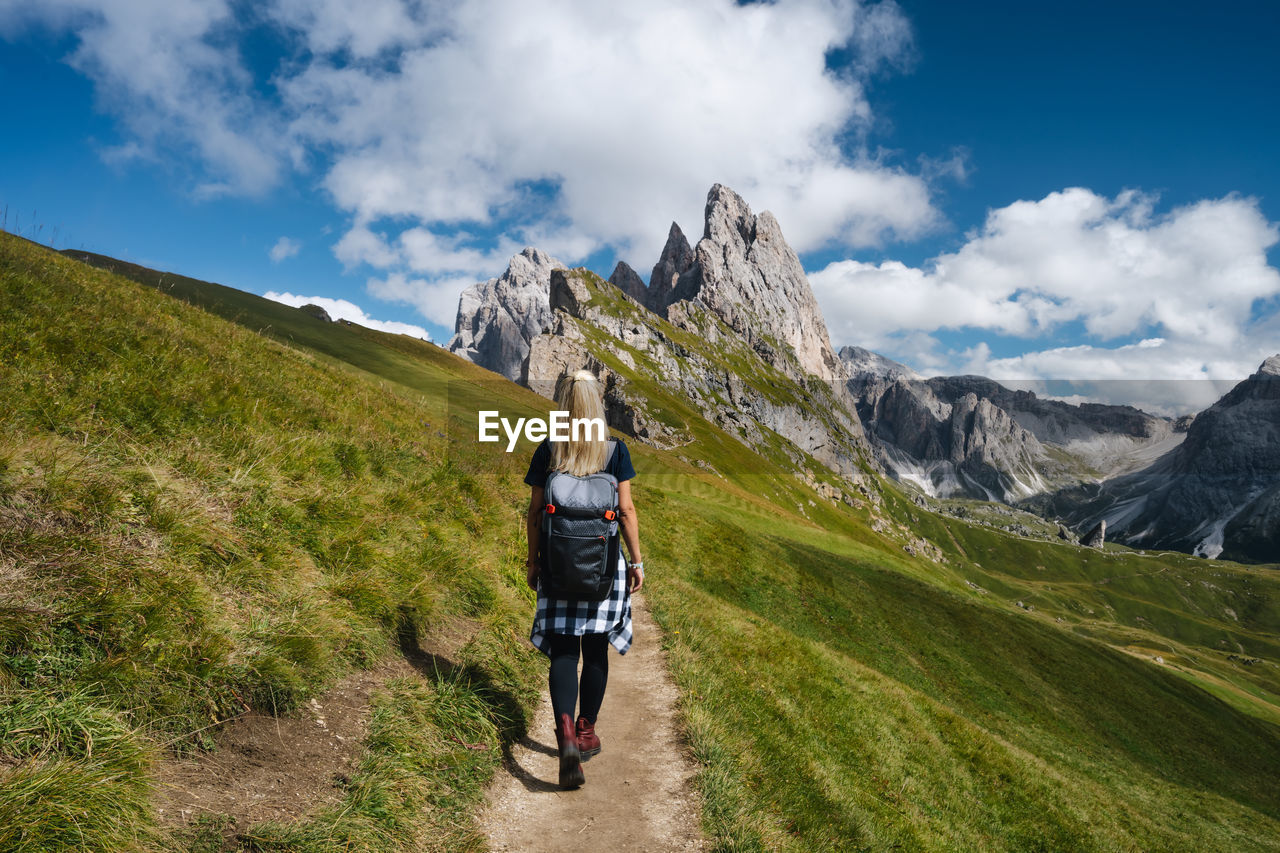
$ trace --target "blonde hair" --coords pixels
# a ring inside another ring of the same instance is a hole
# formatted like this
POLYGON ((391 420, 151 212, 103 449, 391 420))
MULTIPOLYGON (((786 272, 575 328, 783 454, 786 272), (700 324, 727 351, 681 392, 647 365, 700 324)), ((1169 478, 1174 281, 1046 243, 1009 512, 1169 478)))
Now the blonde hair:
POLYGON ((551 470, 567 473, 576 476, 584 476, 598 472, 605 467, 608 438, 603 397, 603 389, 600 382, 592 372, 584 369, 562 379, 556 394, 557 408, 568 412, 571 421, 579 419, 597 419, 606 425, 602 440, 596 440, 591 437, 595 430, 583 430, 584 436, 580 438, 576 433, 567 441, 551 441, 551 470))

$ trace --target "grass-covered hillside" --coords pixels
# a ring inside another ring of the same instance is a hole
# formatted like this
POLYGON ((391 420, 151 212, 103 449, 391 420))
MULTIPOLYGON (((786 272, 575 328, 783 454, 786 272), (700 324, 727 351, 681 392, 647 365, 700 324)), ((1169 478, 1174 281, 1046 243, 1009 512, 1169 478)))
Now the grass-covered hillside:
MULTIPOLYGON (((0 742, 0 850, 182 848, 203 840, 153 830, 152 769, 168 752, 208 746, 213 725, 252 708, 274 712, 294 708, 348 671, 397 653, 398 638, 458 615, 484 624, 448 681, 429 691, 406 684, 376 709, 369 748, 342 802, 302 827, 250 831, 259 849, 451 849, 473 843, 470 810, 497 754, 448 747, 450 734, 474 741, 519 735, 541 676, 523 645, 529 599, 523 587, 523 533, 513 497, 523 471, 503 457, 482 468, 458 456, 445 442, 446 383, 482 374, 426 345, 335 324, 325 329, 329 355, 286 346, 259 332, 261 316, 242 326, 7 235, 0 235, 0 742), (450 709, 460 703, 472 710, 459 731, 450 709)), ((286 308, 297 322, 322 323, 286 308)))
MULTIPOLYGON (((750 493, 775 513, 748 512, 687 479, 653 495, 669 525, 645 547, 673 572, 649 591, 675 654, 689 728, 702 760, 712 833, 731 849, 1109 849, 1142 848, 1235 849, 1280 846, 1280 791, 1271 778, 1280 756, 1280 583, 1275 570, 1209 562, 1179 554, 1146 555, 1025 538, 921 509, 882 479, 871 496, 850 489, 854 505, 824 500, 792 474, 806 468, 819 485, 834 475, 766 430, 757 453, 705 420, 649 369, 647 354, 575 321, 593 356, 627 381, 629 390, 695 440, 673 452, 722 474, 719 489, 750 493)), ((726 361, 726 345, 685 335, 623 300, 600 278, 583 272, 595 309, 650 328, 709 365, 726 361)), ((757 363, 733 371, 742 382, 785 382, 757 363)))
MULTIPOLYGON (((398 638, 460 616, 484 626, 437 682, 393 682, 377 702, 361 762, 340 800, 297 824, 256 826, 227 843, 268 850, 475 849, 473 808, 498 756, 454 743, 517 737, 546 673, 523 639, 533 604, 523 582, 523 454, 472 441, 478 407, 524 416, 545 406, 534 396, 425 343, 322 321, 238 291, 120 266, 147 287, 0 234, 0 849, 219 849, 221 836, 159 825, 149 785, 167 754, 208 748, 217 723, 250 708, 279 712, 300 704, 348 671, 400 653, 398 638)), ((693 443, 666 453, 632 443, 648 575, 646 593, 664 630, 705 801, 704 826, 717 850, 988 849, 996 850, 1273 849, 1280 845, 1280 590, 1275 569, 1035 541, 920 509, 881 480, 851 502, 826 500, 793 474, 794 453, 772 445, 758 456, 602 345, 598 356, 687 429, 693 443)))

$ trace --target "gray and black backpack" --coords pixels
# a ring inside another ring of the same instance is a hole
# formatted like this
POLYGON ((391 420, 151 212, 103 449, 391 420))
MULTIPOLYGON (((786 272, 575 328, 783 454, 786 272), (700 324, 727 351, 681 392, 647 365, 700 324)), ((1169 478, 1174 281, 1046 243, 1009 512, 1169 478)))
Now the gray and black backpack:
MULTIPOLYGON (((601 472, 580 477, 563 472, 552 471, 546 482, 541 544, 543 592, 549 598, 589 601, 601 601, 609 597, 616 575, 619 554, 618 481, 612 474, 601 472)), ((609 440, 605 469, 616 451, 616 441, 609 440)))

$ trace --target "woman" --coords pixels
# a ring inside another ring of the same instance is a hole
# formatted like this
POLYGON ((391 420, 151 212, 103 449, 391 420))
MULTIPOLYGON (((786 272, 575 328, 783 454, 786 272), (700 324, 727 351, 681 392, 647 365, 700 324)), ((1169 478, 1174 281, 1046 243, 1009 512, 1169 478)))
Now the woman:
MULTIPOLYGON (((607 434, 603 440, 544 441, 535 451, 525 481, 532 489, 527 517, 528 548, 527 583, 538 592, 537 609, 530 637, 533 644, 550 658, 549 688, 556 722, 560 764, 559 784, 564 788, 576 788, 585 782, 580 763, 601 751, 601 743, 594 729, 607 684, 609 643, 625 655, 632 639, 630 595, 640 589, 644 579, 636 510, 631 497, 630 480, 636 475, 625 443, 618 439, 610 455, 607 434), (619 553, 617 572, 609 597, 599 602, 548 598, 539 582, 541 564, 539 559, 545 485, 553 470, 581 476, 604 471, 618 479, 619 523, 630 561, 626 564, 619 553), (582 660, 581 678, 578 672, 579 654, 582 660)), ((558 409, 569 412, 569 419, 605 419, 602 387, 592 372, 581 370, 561 382, 556 399, 558 409)))

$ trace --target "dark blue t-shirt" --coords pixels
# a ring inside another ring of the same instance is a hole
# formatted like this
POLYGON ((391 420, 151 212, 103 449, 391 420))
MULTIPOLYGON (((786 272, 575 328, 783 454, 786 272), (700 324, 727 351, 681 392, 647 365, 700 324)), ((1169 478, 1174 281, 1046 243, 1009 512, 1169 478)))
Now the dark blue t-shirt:
MULTIPOLYGON (((545 488, 546 481, 550 473, 551 451, 549 441, 544 440, 535 451, 524 481, 527 485, 545 488)), ((620 439, 616 439, 616 449, 603 472, 611 474, 620 482, 632 479, 636 476, 626 444, 620 439)))

